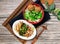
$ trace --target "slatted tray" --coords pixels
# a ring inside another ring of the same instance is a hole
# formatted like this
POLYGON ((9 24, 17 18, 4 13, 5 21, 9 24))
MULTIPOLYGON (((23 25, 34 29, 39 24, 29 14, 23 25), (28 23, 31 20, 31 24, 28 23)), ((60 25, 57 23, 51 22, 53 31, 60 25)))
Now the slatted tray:
MULTIPOLYGON (((19 38, 17 36, 15 36, 15 34, 13 33, 13 31, 12 31, 12 25, 16 20, 23 19, 22 12, 28 4, 32 3, 33 1, 32 0, 26 0, 21 3, 20 5, 15 9, 15 11, 6 19, 6 21, 3 23, 3 26, 5 26, 18 40, 24 44, 26 43, 26 40, 23 40, 19 38), (22 17, 21 16, 22 16, 22 17)), ((32 44, 36 42, 36 40, 38 39, 39 35, 41 35, 43 31, 48 28, 46 27, 46 25, 42 25, 44 22, 48 21, 50 19, 49 14, 47 12, 44 12, 45 13, 43 21, 41 23, 34 25, 36 28, 37 29, 39 28, 42 27, 42 30, 39 30, 40 32, 37 33, 36 37, 33 39, 29 41, 33 41, 31 42, 32 44)), ((42 5, 39 1, 37 1, 35 3, 40 4, 44 8, 42 5)), ((38 31, 38 30, 37 30, 38 31)))

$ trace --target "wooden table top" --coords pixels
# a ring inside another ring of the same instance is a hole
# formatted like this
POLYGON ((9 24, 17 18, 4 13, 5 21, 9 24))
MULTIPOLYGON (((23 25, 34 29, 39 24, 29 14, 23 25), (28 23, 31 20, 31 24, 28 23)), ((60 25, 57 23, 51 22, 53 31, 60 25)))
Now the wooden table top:
MULTIPOLYGON (((0 0, 0 44, 22 44, 16 39, 18 38, 15 38, 3 25, 2 27, 2 23, 6 20, 9 15, 10 17, 10 15, 18 6, 23 0, 0 0)), ((46 24, 48 29, 49 30, 44 31, 42 35, 40 36, 38 42, 37 40, 36 44, 60 44, 60 21, 58 21, 56 17, 50 14, 51 19, 45 23, 43 24, 46 24)), ((57 8, 60 8, 60 0, 54 0, 55 4, 57 8)), ((30 42, 26 43, 28 44, 30 42)))

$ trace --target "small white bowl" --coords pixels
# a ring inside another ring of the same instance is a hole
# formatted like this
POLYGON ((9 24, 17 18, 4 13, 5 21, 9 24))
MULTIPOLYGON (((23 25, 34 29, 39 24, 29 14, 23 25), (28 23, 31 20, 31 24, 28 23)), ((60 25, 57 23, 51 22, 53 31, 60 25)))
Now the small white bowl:
POLYGON ((20 38, 25 40, 29 40, 33 39, 36 35, 36 28, 30 23, 29 23, 25 20, 18 20, 14 22, 12 28, 15 35, 20 38), (33 34, 29 37, 25 37, 20 35, 19 34, 14 28, 15 28, 16 24, 20 23, 18 22, 22 22, 32 27, 33 28, 34 28, 33 34))

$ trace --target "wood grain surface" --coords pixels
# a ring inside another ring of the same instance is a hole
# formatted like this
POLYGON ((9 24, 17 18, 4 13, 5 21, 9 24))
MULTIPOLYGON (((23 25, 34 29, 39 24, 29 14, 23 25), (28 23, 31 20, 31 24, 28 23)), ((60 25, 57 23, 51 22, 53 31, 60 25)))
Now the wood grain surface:
MULTIPOLYGON (((8 31, 3 25, 2 27, 2 23, 6 20, 9 15, 10 17, 10 15, 18 6, 23 0, 0 0, 0 44, 22 44, 8 31)), ((48 29, 49 30, 45 30, 42 35, 41 35, 36 43, 37 44, 60 44, 60 21, 58 21, 56 17, 51 14, 50 15, 51 19, 45 23, 43 24, 46 24, 48 29)), ((60 8, 60 0, 54 0, 55 4, 57 8, 60 8)), ((26 43, 29 44, 29 43, 30 42, 26 43)))

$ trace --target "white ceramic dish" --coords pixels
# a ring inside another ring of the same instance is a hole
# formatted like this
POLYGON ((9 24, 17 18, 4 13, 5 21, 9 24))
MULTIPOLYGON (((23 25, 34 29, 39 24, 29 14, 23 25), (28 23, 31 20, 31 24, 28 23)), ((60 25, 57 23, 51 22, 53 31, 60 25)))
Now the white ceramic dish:
POLYGON ((29 23, 25 20, 18 20, 14 22, 12 28, 15 35, 20 38, 25 40, 29 40, 33 39, 36 35, 36 29, 33 25, 29 23), (20 22, 22 22, 34 28, 33 34, 29 37, 25 37, 20 35, 19 34, 15 29, 15 25, 19 23, 20 22))

